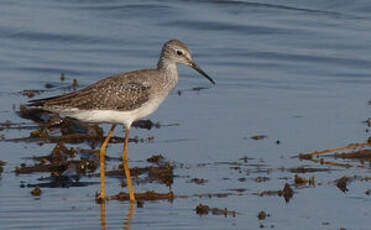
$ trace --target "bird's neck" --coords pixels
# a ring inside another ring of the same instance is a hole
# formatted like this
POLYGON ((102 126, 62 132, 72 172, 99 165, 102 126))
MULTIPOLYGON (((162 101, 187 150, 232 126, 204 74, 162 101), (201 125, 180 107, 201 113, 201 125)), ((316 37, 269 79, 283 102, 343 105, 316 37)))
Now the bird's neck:
POLYGON ((157 69, 164 73, 163 74, 162 77, 166 78, 165 79, 163 88, 164 87, 168 87, 172 89, 175 88, 176 85, 178 81, 178 75, 177 66, 175 62, 162 57, 159 61, 157 65, 157 69))
POLYGON ((159 70, 163 70, 172 69, 174 68, 176 72, 176 63, 168 58, 167 58, 162 55, 161 56, 157 64, 157 69, 159 70))

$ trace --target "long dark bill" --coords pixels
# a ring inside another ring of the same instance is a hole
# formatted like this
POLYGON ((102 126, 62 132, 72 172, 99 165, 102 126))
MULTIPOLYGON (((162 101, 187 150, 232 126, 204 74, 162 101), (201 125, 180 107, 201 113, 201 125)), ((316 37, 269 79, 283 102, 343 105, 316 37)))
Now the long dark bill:
POLYGON ((195 70, 205 77, 206 78, 213 84, 215 85, 215 84, 214 80, 205 73, 200 67, 195 64, 196 63, 191 62, 190 66, 195 70))

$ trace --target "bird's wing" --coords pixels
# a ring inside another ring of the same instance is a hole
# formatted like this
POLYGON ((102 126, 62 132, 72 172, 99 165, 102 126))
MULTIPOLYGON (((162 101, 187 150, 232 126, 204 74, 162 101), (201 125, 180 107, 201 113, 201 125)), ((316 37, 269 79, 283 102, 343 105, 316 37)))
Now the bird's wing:
POLYGON ((74 108, 82 110, 111 110, 128 111, 136 109, 149 100, 150 87, 142 83, 135 80, 135 78, 129 77, 117 76, 102 80, 92 85, 78 91, 58 96, 37 100, 32 100, 29 105, 32 106, 41 107, 47 109, 61 109, 65 108, 72 109, 74 108), (112 80, 112 78, 116 78, 118 80, 112 80))

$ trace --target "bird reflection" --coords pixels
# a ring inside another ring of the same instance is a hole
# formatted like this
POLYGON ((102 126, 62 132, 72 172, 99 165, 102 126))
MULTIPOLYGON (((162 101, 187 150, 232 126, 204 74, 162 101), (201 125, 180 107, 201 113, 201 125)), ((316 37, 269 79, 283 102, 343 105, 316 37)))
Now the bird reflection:
POLYGON ((130 206, 129 204, 128 214, 127 212, 127 217, 123 224, 123 229, 126 230, 130 230, 132 220, 133 216, 134 206, 134 202, 129 202, 130 206))
MULTIPOLYGON (((129 206, 126 218, 124 221, 123 225, 123 229, 125 230, 129 230, 131 229, 131 225, 130 227, 132 221, 134 209, 134 202, 129 202, 129 206)), ((100 202, 100 220, 101 228, 102 230, 106 230, 107 228, 107 224, 105 219, 106 217, 106 202, 102 202, 101 204, 100 202)))

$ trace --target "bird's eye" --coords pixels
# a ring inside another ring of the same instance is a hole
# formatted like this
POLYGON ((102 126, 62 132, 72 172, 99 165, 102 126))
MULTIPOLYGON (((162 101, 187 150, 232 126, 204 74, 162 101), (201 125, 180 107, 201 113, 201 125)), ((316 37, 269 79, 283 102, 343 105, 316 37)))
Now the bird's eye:
POLYGON ((182 54, 183 56, 183 52, 179 50, 177 50, 177 55, 181 56, 182 54))

